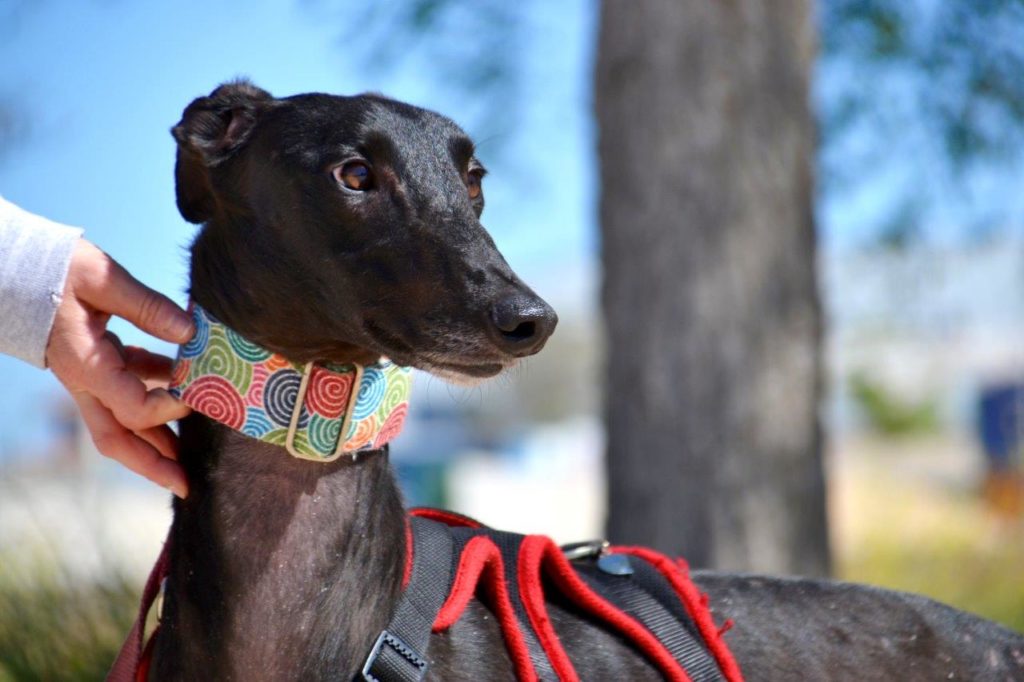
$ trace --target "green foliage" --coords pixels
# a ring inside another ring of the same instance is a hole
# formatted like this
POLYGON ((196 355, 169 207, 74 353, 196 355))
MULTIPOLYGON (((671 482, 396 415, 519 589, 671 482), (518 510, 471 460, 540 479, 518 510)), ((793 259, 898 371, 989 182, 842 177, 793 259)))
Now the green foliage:
POLYGON ((951 474, 965 471, 961 465, 948 466, 963 457, 966 442, 945 440, 947 436, 903 440, 897 445, 876 441, 869 447, 845 446, 846 457, 834 460, 832 530, 837 552, 837 578, 921 594, 955 607, 967 610, 1024 633, 1024 591, 1021 580, 1021 568, 1024 564, 1024 545, 1021 541, 1024 517, 1013 518, 995 513, 971 487, 969 481, 951 474), (894 454, 898 454, 900 467, 893 467, 894 454))
MULTIPOLYGON (((924 234, 918 224, 942 218, 972 235, 985 235, 1012 215, 1019 177, 1024 145, 1024 10, 1024 0, 821 0, 818 6, 821 50, 816 77, 815 108, 821 131, 819 174, 826 198, 855 197, 869 187, 881 201, 880 214, 867 219, 879 224, 883 244, 904 248, 924 234), (980 186, 988 196, 978 197, 980 186)), ((385 70, 410 69, 427 63, 422 76, 465 98, 466 124, 502 139, 517 125, 521 99, 528 95, 523 53, 530 49, 532 5, 494 0, 461 3, 454 0, 414 0, 366 5, 350 24, 354 27, 348 38, 364 52, 360 66, 385 70)), ((500 143, 491 148, 496 155, 504 150, 500 143)))
POLYGON ((52 570, 40 563, 39 570, 20 576, 7 571, 0 572, 0 682, 43 680, 100 680, 104 678, 134 620, 138 605, 138 593, 122 575, 114 574, 102 582, 80 582, 52 570))
POLYGON ((824 0, 822 7, 821 36, 825 68, 845 62, 855 66, 862 76, 846 78, 831 97, 821 102, 826 138, 844 133, 857 121, 867 119, 882 128, 883 137, 900 133, 900 126, 917 121, 931 128, 956 168, 984 156, 1005 157, 1024 136, 1024 81, 1019 76, 1024 70, 1024 0, 993 0, 937 2, 890 0, 824 0), (901 92, 894 98, 887 81, 895 79, 901 92))
POLYGON ((871 380, 864 373, 857 373, 850 380, 850 390, 857 404, 867 418, 873 430, 883 435, 900 436, 932 432, 938 428, 939 424, 935 400, 928 400, 915 404, 910 404, 895 397, 881 385, 871 380))
MULTIPOLYGON (((458 121, 471 129, 485 127, 489 135, 505 136, 516 126, 520 112, 519 102, 524 74, 522 55, 528 44, 527 31, 528 2, 508 2, 504 0, 478 0, 468 3, 451 0, 415 0, 408 2, 368 4, 357 10, 346 9, 353 17, 349 24, 353 29, 342 37, 346 44, 350 41, 369 51, 359 59, 360 66, 379 72, 409 70, 457 96, 463 96, 467 106, 460 107, 468 119, 458 121)), ((493 151, 500 152, 500 144, 493 151)))
MULTIPOLYGON (((952 205, 965 212, 958 219, 970 228, 1002 221, 1013 208, 1009 201, 972 203, 970 182, 982 170, 988 183, 1002 183, 993 196, 1013 196, 1020 174, 1004 172, 1020 165, 1024 138, 1024 21, 1024 0, 822 0, 820 5, 821 55, 818 69, 816 106, 822 132, 821 161, 822 179, 827 190, 854 193, 872 184, 888 197, 890 213, 904 213, 910 207, 923 217, 927 207, 938 213, 952 205)), ((907 224, 905 214, 894 222, 907 224)))

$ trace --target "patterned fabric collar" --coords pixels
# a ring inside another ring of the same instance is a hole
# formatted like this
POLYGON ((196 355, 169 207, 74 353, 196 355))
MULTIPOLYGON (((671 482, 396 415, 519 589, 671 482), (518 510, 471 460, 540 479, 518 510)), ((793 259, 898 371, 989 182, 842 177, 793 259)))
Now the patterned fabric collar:
POLYGON ((198 412, 258 440, 285 447, 294 457, 329 462, 346 452, 355 457, 358 451, 380 448, 399 434, 407 413, 412 371, 386 360, 370 366, 297 364, 245 340, 193 301, 189 308, 196 325, 195 337, 180 348, 169 391, 198 412))

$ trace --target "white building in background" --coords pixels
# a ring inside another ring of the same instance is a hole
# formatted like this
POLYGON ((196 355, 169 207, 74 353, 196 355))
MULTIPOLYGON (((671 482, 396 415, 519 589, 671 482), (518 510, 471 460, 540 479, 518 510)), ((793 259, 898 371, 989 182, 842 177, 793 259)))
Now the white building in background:
POLYGON ((1024 379, 1024 240, 1008 238, 975 246, 951 248, 914 247, 901 251, 875 250, 841 254, 821 254, 819 268, 826 321, 825 360, 830 389, 825 414, 832 428, 841 433, 858 427, 861 423, 848 391, 850 376, 862 371, 900 397, 910 400, 937 399, 943 421, 957 427, 971 427, 978 389, 988 383, 1024 379))

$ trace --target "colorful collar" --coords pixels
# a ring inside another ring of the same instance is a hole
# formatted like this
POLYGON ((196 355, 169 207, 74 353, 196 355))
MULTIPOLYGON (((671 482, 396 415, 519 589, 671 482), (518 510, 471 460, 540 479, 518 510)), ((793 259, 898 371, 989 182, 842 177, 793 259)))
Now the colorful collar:
POLYGON ((412 371, 385 360, 373 365, 297 364, 245 340, 194 302, 189 307, 197 329, 193 338, 180 348, 169 391, 198 412, 258 440, 285 447, 294 457, 331 462, 342 454, 380 448, 399 434, 407 413, 412 371))

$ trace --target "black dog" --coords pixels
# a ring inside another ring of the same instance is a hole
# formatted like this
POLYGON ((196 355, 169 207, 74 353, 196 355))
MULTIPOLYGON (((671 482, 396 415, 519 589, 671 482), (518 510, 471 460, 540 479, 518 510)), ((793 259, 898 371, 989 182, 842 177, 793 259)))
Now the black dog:
MULTIPOLYGON (((480 224, 482 168, 466 135, 445 117, 377 96, 342 97, 314 94, 278 99, 247 83, 233 83, 191 103, 173 132, 179 144, 176 175, 178 206, 187 220, 205 225, 192 247, 192 299, 250 340, 296 361, 371 362, 382 356, 450 378, 489 377, 541 348, 557 322, 552 310, 514 275, 480 224)), ((319 464, 292 459, 279 447, 255 441, 196 413, 181 422, 181 459, 190 480, 190 497, 174 504, 169 577, 150 677, 161 680, 352 680, 391 613, 401 590, 405 542, 405 512, 384 452, 319 464)), ((920 597, 843 584, 697 572, 695 582, 709 594, 717 616, 738 623, 727 639, 749 680, 1024 679, 1024 638, 1001 627, 920 597)), ((431 680, 495 680, 515 678, 497 623, 486 606, 474 600, 457 625, 431 639, 431 680)), ((552 621, 582 679, 650 679, 658 676, 653 667, 620 640, 562 605, 550 605, 552 621)))

